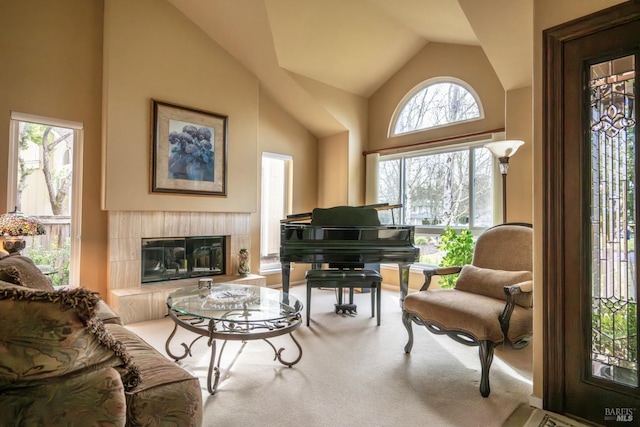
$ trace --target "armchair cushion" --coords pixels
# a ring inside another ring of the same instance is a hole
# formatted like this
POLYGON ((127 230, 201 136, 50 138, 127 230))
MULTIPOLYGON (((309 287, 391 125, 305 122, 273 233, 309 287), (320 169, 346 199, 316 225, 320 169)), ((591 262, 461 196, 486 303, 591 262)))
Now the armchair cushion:
MULTIPOLYGON (((511 271, 480 268, 472 265, 463 266, 455 285, 455 289, 487 296, 501 300, 506 302, 506 295, 503 287, 531 280, 532 278, 532 272, 528 271, 511 271)), ((524 298, 517 297, 515 302, 524 307, 527 307, 528 301, 524 298)))
MULTIPOLYGON (((462 331, 472 335, 477 341, 486 340, 494 342, 503 342, 503 334, 499 318, 506 305, 503 300, 487 296, 455 289, 435 289, 430 291, 416 292, 408 295, 404 302, 404 310, 420 317, 423 321, 436 324, 441 328, 450 331, 462 331)), ((516 342, 525 337, 531 335, 532 327, 532 317, 529 309, 516 305, 511 317, 508 337, 511 342, 516 342)))

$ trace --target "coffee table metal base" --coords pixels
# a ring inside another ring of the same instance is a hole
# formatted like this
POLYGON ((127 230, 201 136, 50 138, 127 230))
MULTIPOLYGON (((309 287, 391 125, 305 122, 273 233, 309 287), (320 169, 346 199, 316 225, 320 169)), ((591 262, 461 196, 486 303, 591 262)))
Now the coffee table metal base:
POLYGON ((244 322, 240 320, 240 315, 246 318, 247 310, 230 310, 228 320, 207 320, 203 318, 191 315, 186 315, 170 309, 167 314, 174 322, 174 327, 165 344, 165 349, 168 355, 176 362, 192 355, 192 348, 195 343, 202 338, 209 338, 207 343, 211 350, 211 356, 208 370, 207 383, 207 389, 212 396, 216 393, 220 375, 220 363, 225 346, 228 340, 237 341, 262 340, 268 343, 275 353, 274 359, 286 366, 291 367, 299 362, 302 356, 302 347, 291 333, 301 325, 301 315, 297 314, 291 317, 274 321, 244 322), (290 362, 282 358, 283 348, 277 349, 268 339, 286 334, 288 333, 298 350, 298 357, 290 362), (183 355, 175 355, 170 349, 170 344, 177 331, 178 326, 199 335, 190 344, 180 343, 184 349, 183 355), (222 340, 223 342, 216 360, 217 347, 216 340, 222 340))

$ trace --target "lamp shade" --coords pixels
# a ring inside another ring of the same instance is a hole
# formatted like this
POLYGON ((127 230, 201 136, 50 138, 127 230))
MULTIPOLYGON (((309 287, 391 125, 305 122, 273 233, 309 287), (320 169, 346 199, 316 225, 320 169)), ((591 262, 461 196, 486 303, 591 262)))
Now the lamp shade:
POLYGON ((15 211, 0 215, 0 236, 20 236, 41 235, 45 234, 45 230, 41 222, 34 217, 26 215, 20 212, 15 211))
POLYGON ((505 140, 503 141, 491 142, 483 145, 492 152, 495 157, 502 158, 508 158, 514 155, 520 146, 524 145, 524 141, 518 140, 505 140))

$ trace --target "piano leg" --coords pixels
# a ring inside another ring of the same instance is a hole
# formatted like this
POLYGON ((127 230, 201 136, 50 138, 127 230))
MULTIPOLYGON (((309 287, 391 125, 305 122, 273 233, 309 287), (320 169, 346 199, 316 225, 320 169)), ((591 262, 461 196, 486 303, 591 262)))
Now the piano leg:
POLYGON ((411 264, 405 263, 398 263, 399 268, 398 269, 399 273, 400 295, 400 307, 403 308, 404 304, 404 300, 408 293, 408 288, 410 268, 411 264))
POLYGON ((285 295, 285 301, 282 301, 287 305, 289 301, 288 298, 290 279, 290 273, 291 267, 290 262, 282 262, 281 264, 282 276, 282 284, 283 292, 285 295))

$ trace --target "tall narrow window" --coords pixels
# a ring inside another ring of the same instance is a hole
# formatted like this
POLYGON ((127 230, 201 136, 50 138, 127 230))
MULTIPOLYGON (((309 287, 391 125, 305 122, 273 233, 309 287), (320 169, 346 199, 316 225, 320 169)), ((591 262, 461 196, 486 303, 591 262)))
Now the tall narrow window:
POLYGON ((292 160, 291 156, 264 152, 262 156, 262 179, 261 202, 261 230, 260 253, 260 271, 265 272, 271 270, 279 272, 281 267, 279 255, 280 243, 280 220, 291 213, 291 181, 290 177, 292 160))
POLYGON ((12 112, 11 129, 11 160, 9 170, 9 178, 8 207, 38 218, 44 226, 45 234, 26 238, 26 248, 21 253, 32 259, 48 276, 49 274, 55 286, 77 285, 79 274, 79 240, 72 238, 80 234, 80 210, 81 157, 82 123, 73 122, 12 112))
POLYGON ((630 386, 638 386, 637 283, 636 244, 637 195, 635 189, 638 181, 636 160, 637 156, 635 105, 635 55, 595 64, 590 67, 591 117, 591 183, 592 255, 591 259, 592 275, 592 374, 599 378, 630 386))
POLYGON ((392 122, 390 136, 394 136, 417 131, 467 121, 481 119, 484 115, 478 98, 470 87, 460 80, 449 78, 439 78, 435 82, 431 80, 424 82, 407 94, 399 106, 392 122))

